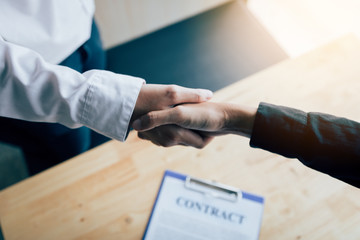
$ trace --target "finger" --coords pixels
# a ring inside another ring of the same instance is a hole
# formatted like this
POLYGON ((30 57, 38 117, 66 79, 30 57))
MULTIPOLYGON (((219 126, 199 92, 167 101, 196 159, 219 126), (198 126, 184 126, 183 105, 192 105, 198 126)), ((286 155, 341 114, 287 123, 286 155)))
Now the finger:
POLYGON ((193 131, 172 125, 166 125, 168 126, 163 126, 153 129, 149 131, 138 133, 138 136, 142 139, 148 140, 157 145, 165 147, 169 147, 177 145, 191 146, 197 148, 202 148, 206 146, 210 142, 211 138, 204 138, 199 134, 193 131))
POLYGON ((159 111, 154 111, 142 116, 138 119, 135 120, 132 125, 133 128, 138 131, 146 131, 157 127, 162 125, 166 125, 176 123, 176 120, 179 121, 178 110, 175 108, 169 108, 171 109, 167 109, 159 111))
POLYGON ((194 131, 182 128, 179 128, 178 132, 177 141, 174 142, 178 145, 180 145, 191 146, 197 148, 202 148, 206 146, 209 142, 209 141, 206 137, 205 139, 194 131))
POLYGON ((204 143, 204 147, 205 146, 211 142, 214 138, 214 136, 209 135, 201 133, 203 132, 198 131, 195 132, 200 135, 202 138, 204 143))
POLYGON ((185 103, 197 103, 207 101, 211 99, 213 94, 210 90, 202 89, 195 89, 183 87, 175 85, 169 85, 167 89, 166 94, 169 99, 170 99, 171 105, 175 105, 185 103))
POLYGON ((138 137, 143 140, 147 140, 152 142, 154 144, 158 146, 161 146, 159 142, 155 139, 152 139, 149 137, 148 136, 149 133, 147 132, 138 132, 138 137))

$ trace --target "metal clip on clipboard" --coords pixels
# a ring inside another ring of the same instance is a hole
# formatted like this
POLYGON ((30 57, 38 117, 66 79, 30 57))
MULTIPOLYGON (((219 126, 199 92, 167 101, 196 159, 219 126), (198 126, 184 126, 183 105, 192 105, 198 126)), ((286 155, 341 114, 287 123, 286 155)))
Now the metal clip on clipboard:
POLYGON ((210 197, 224 199, 222 200, 227 200, 232 202, 236 202, 238 199, 242 198, 242 193, 238 189, 218 183, 214 181, 212 181, 204 180, 188 176, 187 175, 185 183, 185 187, 191 190, 195 191, 200 192, 210 197))

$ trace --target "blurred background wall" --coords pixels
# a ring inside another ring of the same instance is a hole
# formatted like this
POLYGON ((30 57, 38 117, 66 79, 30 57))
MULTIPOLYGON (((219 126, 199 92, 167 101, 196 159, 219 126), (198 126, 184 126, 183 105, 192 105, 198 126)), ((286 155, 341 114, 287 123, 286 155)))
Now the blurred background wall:
POLYGON ((109 48, 128 41, 180 21, 215 7, 224 3, 229 2, 229 0, 95 0, 96 4, 96 19, 100 27, 103 38, 105 48, 109 48))
MULTIPOLYGON (((296 57, 323 44, 331 41, 343 35, 351 32, 360 36, 360 1, 356 0, 247 0, 247 6, 251 12, 285 51, 291 57, 296 57)), ((96 0, 97 8, 96 13, 96 17, 100 25, 106 49, 127 41, 202 12, 229 1, 230 0, 96 0)), ((244 2, 246 0, 235 0, 244 2)))

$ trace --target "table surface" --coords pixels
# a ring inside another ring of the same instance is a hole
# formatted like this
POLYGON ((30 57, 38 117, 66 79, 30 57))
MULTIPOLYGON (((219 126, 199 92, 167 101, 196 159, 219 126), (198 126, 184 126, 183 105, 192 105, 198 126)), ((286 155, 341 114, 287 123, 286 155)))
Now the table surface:
MULTIPOLYGON (((0 192, 0 217, 5 239, 140 239, 145 228, 164 170, 170 169, 198 177, 218 181, 265 197, 265 206, 261 230, 260 239, 288 240, 293 239, 360 239, 360 190, 328 176, 305 167, 295 159, 289 159, 258 149, 250 148, 248 139, 233 135, 219 137, 202 150, 184 147, 162 148, 137 138, 136 133, 132 132, 125 143, 112 141, 0 192)), ((353 36, 347 36, 298 58, 282 62, 217 92, 212 101, 225 101, 255 106, 261 101, 290 106, 309 111, 319 111, 339 115, 360 121, 360 66, 360 41, 353 36)))

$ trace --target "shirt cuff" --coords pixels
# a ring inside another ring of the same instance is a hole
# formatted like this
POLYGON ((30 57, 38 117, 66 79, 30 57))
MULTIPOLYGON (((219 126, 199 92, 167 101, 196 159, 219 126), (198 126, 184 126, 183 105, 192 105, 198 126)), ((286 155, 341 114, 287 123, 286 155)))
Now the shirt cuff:
POLYGON ((142 86, 145 82, 143 79, 125 75, 116 74, 109 71, 91 70, 83 74, 89 81, 89 85, 82 101, 81 100, 82 109, 79 113, 78 119, 80 119, 80 123, 108 137, 121 141, 125 141, 129 127, 130 120, 135 106, 138 95, 142 86))

